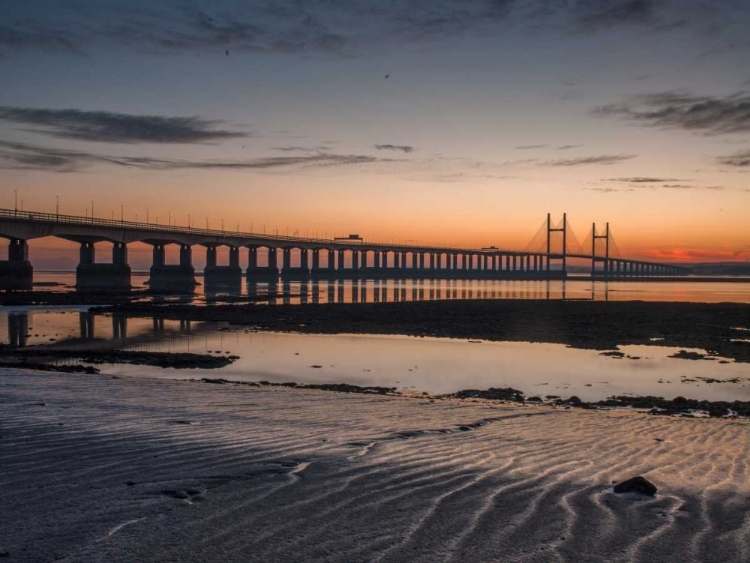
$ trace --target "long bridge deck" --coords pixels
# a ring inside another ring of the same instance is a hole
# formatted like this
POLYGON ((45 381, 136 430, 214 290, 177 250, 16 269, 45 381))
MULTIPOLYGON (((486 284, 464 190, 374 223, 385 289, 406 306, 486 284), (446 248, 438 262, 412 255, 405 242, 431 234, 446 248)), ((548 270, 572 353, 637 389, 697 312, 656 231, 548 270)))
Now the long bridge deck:
POLYGON ((450 247, 378 242, 359 239, 329 239, 286 236, 200 228, 4 209, 0 209, 0 237, 9 239, 8 261, 0 262, 0 289, 31 289, 33 270, 28 254, 28 240, 46 237, 56 237, 80 243, 80 258, 77 270, 77 288, 130 288, 130 268, 127 255, 127 244, 141 242, 153 246, 153 262, 150 281, 152 289, 189 289, 195 285, 192 247, 203 246, 206 252, 205 280, 207 284, 234 284, 241 283, 240 248, 248 249, 248 266, 244 273, 249 278, 288 277, 305 279, 319 277, 391 277, 493 279, 563 279, 567 274, 567 259, 574 258, 592 260, 592 275, 608 277, 680 276, 688 273, 687 269, 668 264, 569 252, 562 248, 557 252, 504 249, 493 246, 484 248, 450 247), (112 263, 96 263, 95 244, 106 241, 112 243, 112 263), (180 264, 166 264, 165 247, 171 244, 180 245, 180 264), (221 246, 229 247, 229 264, 218 265, 216 248, 221 246))

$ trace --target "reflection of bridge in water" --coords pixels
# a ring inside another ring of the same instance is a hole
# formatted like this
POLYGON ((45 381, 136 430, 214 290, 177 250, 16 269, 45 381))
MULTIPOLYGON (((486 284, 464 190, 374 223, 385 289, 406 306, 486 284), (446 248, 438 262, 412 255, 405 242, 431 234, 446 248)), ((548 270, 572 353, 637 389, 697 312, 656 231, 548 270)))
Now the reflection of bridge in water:
MULTIPOLYGON (((123 314, 100 315, 81 310, 78 314, 78 327, 77 334, 73 334, 74 323, 71 322, 70 335, 41 344, 46 349, 86 349, 118 349, 126 346, 146 350, 149 344, 169 342, 180 342, 187 338, 214 329, 211 325, 205 323, 182 320, 171 321, 160 318, 129 318, 123 314), (133 331, 132 324, 137 325, 133 331)), ((34 313, 20 312, 7 315, 7 324, 8 344, 14 347, 25 347, 32 336, 29 332, 34 313)))
POLYGON ((492 279, 566 279, 569 258, 590 260, 592 277, 610 279, 672 277, 688 274, 687 269, 667 264, 630 259, 620 256, 608 225, 601 233, 594 225, 583 243, 579 244, 564 215, 561 224, 554 225, 549 216, 525 250, 514 250, 495 247, 467 248, 375 242, 362 239, 317 239, 176 226, 0 209, 0 237, 10 239, 8 260, 0 263, 0 289, 28 289, 32 288, 33 270, 28 254, 28 240, 52 236, 80 243, 80 258, 76 273, 76 286, 81 289, 94 288, 130 289, 131 275, 127 247, 129 243, 142 242, 153 246, 153 261, 150 270, 150 287, 155 290, 182 291, 192 292, 195 285, 195 270, 192 263, 192 247, 201 246, 206 250, 205 286, 240 286, 243 274, 240 264, 240 248, 247 249, 247 267, 244 273, 248 280, 271 279, 492 279), (97 263, 95 244, 107 241, 112 244, 112 263, 97 263), (166 264, 167 245, 179 245, 179 264, 166 264), (217 252, 218 247, 228 247, 228 265, 218 265, 217 252))
MULTIPOLYGON (((518 281, 506 282, 494 280, 409 280, 354 280, 331 281, 321 280, 269 282, 247 282, 247 294, 252 297, 268 296, 268 304, 375 303, 443 300, 500 299, 522 299, 565 300, 569 296, 565 280, 531 281, 518 281)), ((579 291, 576 299, 604 300, 608 298, 609 290, 606 285, 598 287, 594 283, 584 297, 579 291)), ((211 298, 213 293, 206 293, 211 298)))
MULTIPOLYGON (((333 303, 376 303, 445 300, 499 299, 521 299, 566 300, 569 293, 565 281, 529 282, 500 282, 488 280, 341 280, 333 282, 322 280, 310 280, 299 282, 290 281, 262 283, 258 282, 248 283, 248 293, 252 296, 269 296, 268 303, 274 305, 333 303)), ((152 347, 161 349, 165 343, 189 343, 190 338, 217 330, 217 324, 158 318, 127 317, 123 314, 96 314, 81 310, 78 314, 77 324, 72 320, 68 335, 51 342, 38 343, 49 349, 113 349, 126 348, 147 351, 152 347)), ((28 346, 31 317, 36 313, 14 312, 7 315, 7 343, 15 347, 28 346)), ((575 291, 575 300, 609 300, 609 290, 606 285, 592 284, 588 291, 575 291)))

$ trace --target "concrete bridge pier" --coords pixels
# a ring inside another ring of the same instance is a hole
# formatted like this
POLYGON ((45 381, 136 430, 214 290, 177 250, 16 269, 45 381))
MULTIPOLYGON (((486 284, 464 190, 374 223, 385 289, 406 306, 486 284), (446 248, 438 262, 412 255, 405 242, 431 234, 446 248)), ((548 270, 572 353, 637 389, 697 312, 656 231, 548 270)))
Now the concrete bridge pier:
POLYGON ((279 276, 279 272, 277 264, 277 248, 268 248, 267 266, 260 266, 258 262, 258 250, 263 247, 251 246, 248 249, 248 266, 246 274, 248 280, 258 280, 260 279, 267 280, 271 279, 276 280, 279 276))
POLYGON ((95 245, 93 241, 82 241, 79 253, 79 263, 76 269, 76 290, 119 290, 126 291, 131 288, 131 270, 127 258, 127 246, 123 243, 117 242, 113 243, 111 263, 96 263, 95 254, 96 256, 95 245))
POLYGON ((239 248, 235 246, 229 246, 229 265, 218 265, 217 260, 217 246, 206 246, 206 266, 204 270, 204 281, 206 291, 212 291, 218 289, 227 290, 233 293, 238 293, 241 291, 242 279, 242 271, 239 264, 239 248))
POLYGON ((28 258, 28 245, 26 240, 18 239, 10 239, 8 254, 8 260, 4 261, 0 261, 0 290, 31 290, 33 286, 33 268, 28 258))
POLYGON ((180 265, 166 265, 164 244, 156 243, 153 249, 153 261, 150 270, 149 286, 151 290, 184 293, 193 293, 197 284, 195 277, 195 272, 192 262, 192 248, 187 245, 180 245, 180 265))
POLYGON ((292 266, 292 252, 293 248, 287 247, 282 249, 282 264, 281 277, 285 279, 300 280, 306 280, 310 278, 310 270, 308 266, 308 251, 305 249, 300 249, 300 264, 297 266, 292 266))

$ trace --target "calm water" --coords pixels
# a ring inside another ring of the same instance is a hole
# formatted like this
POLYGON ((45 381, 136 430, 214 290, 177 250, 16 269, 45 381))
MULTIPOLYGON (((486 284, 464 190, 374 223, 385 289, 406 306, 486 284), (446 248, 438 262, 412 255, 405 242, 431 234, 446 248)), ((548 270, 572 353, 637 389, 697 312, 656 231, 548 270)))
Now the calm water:
MULTIPOLYGON (((750 303, 750 281, 738 283, 712 282, 593 282, 586 280, 553 281, 491 280, 353 280, 278 283, 274 285, 266 283, 249 284, 243 279, 240 295, 279 295, 271 303, 297 304, 302 303, 419 301, 424 300, 467 299, 563 299, 622 301, 626 300, 704 302, 727 302, 750 303)), ((35 282, 60 283, 60 287, 36 287, 54 291, 73 291, 75 273, 51 273, 35 272, 35 282)), ((132 280, 133 287, 145 287, 148 275, 134 274, 132 280)), ((196 286, 197 295, 191 300, 199 303, 205 301, 204 286, 196 286)))
POLYGON ((219 324, 120 318, 106 315, 97 316, 72 308, 20 307, 0 310, 0 342, 26 345, 45 344, 51 346, 108 348, 176 352, 236 354, 241 358, 232 365, 216 370, 182 370, 123 365, 102 366, 104 373, 181 379, 208 377, 245 381, 328 383, 343 382, 362 385, 380 385, 409 390, 445 393, 467 388, 486 388, 494 386, 511 386, 532 395, 577 395, 586 401, 623 393, 654 394, 670 398, 680 395, 702 399, 750 400, 750 366, 746 364, 683 360, 667 357, 677 350, 658 346, 621 347, 621 351, 638 359, 618 359, 602 356, 596 351, 572 349, 560 345, 498 342, 470 342, 465 340, 363 335, 307 335, 252 332, 219 324), (739 383, 704 383, 700 377, 723 379, 741 378, 739 383))

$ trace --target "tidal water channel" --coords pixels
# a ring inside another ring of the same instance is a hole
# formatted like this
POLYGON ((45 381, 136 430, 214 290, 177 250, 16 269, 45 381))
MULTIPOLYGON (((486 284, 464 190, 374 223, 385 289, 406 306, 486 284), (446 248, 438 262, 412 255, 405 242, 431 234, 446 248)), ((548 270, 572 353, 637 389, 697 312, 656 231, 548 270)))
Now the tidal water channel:
MULTIPOLYGON (((385 302, 404 301, 486 299, 527 299, 617 301, 659 301, 716 303, 721 302, 750 303, 750 279, 743 281, 694 282, 683 280, 670 282, 636 281, 604 282, 573 278, 565 281, 501 280, 428 280, 397 279, 383 280, 288 281, 275 283, 243 281, 239 289, 220 288, 208 291, 203 284, 196 286, 194 295, 171 299, 200 303, 212 298, 230 296, 267 297, 270 304, 385 302)), ((38 290, 73 292, 75 284, 75 274, 71 272, 39 272, 34 274, 38 290)), ((149 275, 133 273, 132 284, 134 288, 146 289, 149 275)))
MULTIPOLYGON (((660 346, 621 346, 622 359, 603 355, 600 351, 568 348, 560 344, 474 341, 400 336, 349 335, 324 335, 260 332, 224 324, 127 317, 116 315, 93 315, 85 308, 43 307, 7 307, 0 310, 0 343, 23 347, 41 345, 49 348, 183 352, 240 356, 232 365, 217 369, 179 369, 132 365, 98 364, 103 374, 180 379, 222 378, 227 380, 316 383, 342 383, 384 386, 415 392, 446 393, 468 388, 513 387, 531 396, 578 396, 587 401, 625 393, 716 400, 750 400, 750 365, 717 358, 695 361, 669 357, 679 349, 660 346)), ((59 363, 77 363, 70 359, 59 363)))

